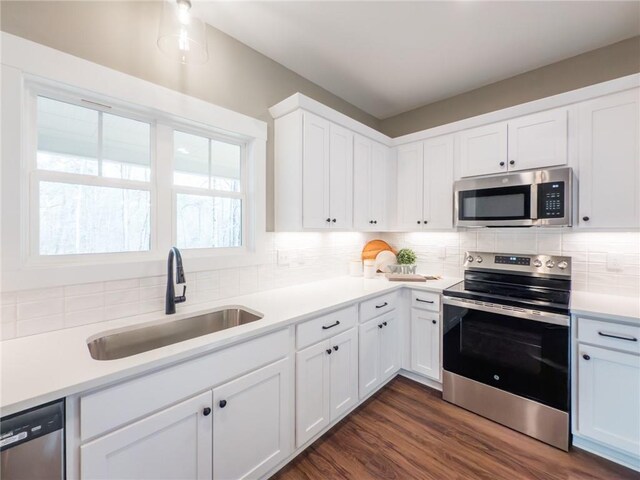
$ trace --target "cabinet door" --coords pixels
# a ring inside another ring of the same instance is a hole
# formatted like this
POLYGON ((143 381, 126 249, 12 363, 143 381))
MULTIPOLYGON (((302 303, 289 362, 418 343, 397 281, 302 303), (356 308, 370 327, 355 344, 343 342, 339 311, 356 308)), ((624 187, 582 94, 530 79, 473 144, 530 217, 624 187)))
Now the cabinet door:
POLYGON ((460 151, 460 160, 461 176, 465 177, 498 173, 502 173, 507 171, 507 123, 503 122, 471 129, 463 131, 459 133, 460 151))
POLYGON ((421 230, 423 217, 423 142, 416 142, 398 147, 397 156, 397 190, 398 194, 397 205, 397 225, 400 229, 413 231, 421 230))
POLYGON ((380 372, 380 337, 381 323, 378 319, 374 319, 359 326, 359 365, 358 369, 359 379, 359 394, 361 399, 366 396, 377 388, 381 381, 380 372))
POLYGON ((556 109, 514 119, 508 122, 508 157, 509 161, 508 170, 513 171, 563 165, 567 164, 567 109, 556 109))
POLYGON ((330 128, 329 122, 306 111, 304 115, 303 138, 303 161, 302 174, 303 178, 302 193, 303 227, 312 229, 329 228, 330 224, 327 220, 329 216, 329 180, 330 128))
POLYGON ((214 427, 213 442, 213 479, 234 479, 259 478, 274 467, 292 452, 291 423, 293 412, 289 400, 290 377, 289 372, 289 359, 284 359, 221 386, 213 390, 214 427))
POLYGON ((618 449, 637 455, 640 450, 640 381, 640 356, 579 344, 578 357, 578 427, 579 433, 618 449))
POLYGON ((372 142, 370 189, 370 209, 372 220, 374 221, 373 230, 377 231, 386 230, 388 221, 387 216, 387 182, 390 180, 388 176, 389 148, 376 142, 372 142))
POLYGON ((579 105, 579 193, 580 197, 579 210, 579 226, 602 228, 636 228, 640 226, 640 89, 634 89, 627 91, 595 99, 579 105))
POLYGON ((331 415, 330 408, 330 364, 328 351, 330 347, 330 341, 324 341, 296 353, 296 446, 300 447, 329 424, 331 415))
POLYGON ((453 222, 453 136, 449 135, 428 140, 424 142, 424 214, 423 225, 426 228, 443 229, 452 228, 453 222))
POLYGON ((383 327, 380 331, 380 376, 382 381, 388 378, 400 369, 400 347, 399 342, 400 338, 399 323, 395 317, 396 312, 391 312, 380 317, 377 321, 382 323, 383 327))
POLYGON ((353 180, 353 216, 354 229, 360 231, 364 231, 373 230, 372 225, 373 217, 371 201, 372 180, 372 144, 368 139, 356 135, 354 139, 353 166, 354 171, 353 180))
POLYGON ((212 479, 212 414, 204 415, 205 408, 212 409, 212 392, 207 392, 159 412, 81 446, 81 477, 87 479, 212 479))
POLYGON ((330 391, 331 422, 333 421, 351 408, 358 400, 358 376, 357 330, 354 328, 334 337, 330 341, 330 346, 332 350, 330 357, 330 370, 331 374, 330 391))
POLYGON ((329 216, 331 220, 331 227, 339 229, 351 229, 353 224, 352 216, 353 212, 353 132, 334 124, 330 124, 329 187, 329 216))
POLYGON ((438 312, 431 312, 419 309, 412 309, 411 316, 411 368, 415 372, 440 381, 440 339, 439 316, 438 312))

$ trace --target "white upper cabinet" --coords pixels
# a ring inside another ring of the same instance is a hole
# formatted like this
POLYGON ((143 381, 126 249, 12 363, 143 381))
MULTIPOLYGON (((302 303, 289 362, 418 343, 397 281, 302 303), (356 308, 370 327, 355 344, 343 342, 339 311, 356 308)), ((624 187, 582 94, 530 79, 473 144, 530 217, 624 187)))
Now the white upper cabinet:
POLYGON ((508 122, 508 171, 526 170, 567 164, 567 109, 557 109, 517 118, 508 122))
POLYGON ((354 229, 358 231, 379 231, 387 228, 386 203, 388 175, 389 148, 377 142, 368 139, 357 134, 354 139, 353 160, 353 219, 354 229))
POLYGON ((458 134, 461 176, 466 177, 558 166, 566 164, 568 143, 567 130, 567 110, 563 108, 538 113, 517 118, 507 121, 483 126, 463 131, 458 134))
POLYGON ((453 136, 449 135, 430 139, 424 142, 424 160, 423 175, 424 179, 423 206, 423 229, 443 229, 452 228, 453 224, 453 167, 454 161, 453 136))
POLYGON ((330 226, 328 220, 330 216, 330 190, 329 186, 330 178, 330 126, 329 122, 317 116, 305 112, 304 117, 303 139, 302 188, 302 219, 304 228, 315 229, 326 228, 330 226))
POLYGON ((507 172, 507 122, 500 123, 488 125, 462 131, 458 135, 460 158, 461 175, 465 177, 507 172))
POLYGON ((404 230, 412 230, 421 229, 423 214, 423 142, 418 142, 399 146, 397 150, 397 190, 398 194, 397 205, 397 228, 404 230))
POLYGON ((328 216, 331 220, 331 227, 343 230, 352 228, 353 177, 353 133, 347 129, 334 124, 330 124, 329 149, 329 205, 328 216))
POLYGON ((640 89, 633 89, 582 103, 578 105, 579 179, 579 204, 578 225, 582 227, 605 228, 638 228, 640 224, 640 89))
POLYGON ((453 147, 453 136, 449 135, 400 146, 397 151, 397 189, 398 195, 397 210, 397 229, 412 231, 452 228, 453 206, 453 164, 454 160, 453 147))

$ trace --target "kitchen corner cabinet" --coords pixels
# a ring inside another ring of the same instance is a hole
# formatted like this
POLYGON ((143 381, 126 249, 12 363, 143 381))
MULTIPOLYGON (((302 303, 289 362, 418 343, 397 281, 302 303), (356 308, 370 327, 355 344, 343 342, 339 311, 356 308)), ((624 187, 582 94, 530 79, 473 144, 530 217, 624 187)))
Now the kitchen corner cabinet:
POLYGON ((353 133, 349 130, 309 112, 295 111, 276 120, 275 139, 275 181, 276 229, 283 231, 318 230, 332 229, 339 230, 351 230, 353 225, 353 133))
POLYGON ((360 399, 375 391, 387 379, 399 369, 400 355, 400 343, 399 326, 395 310, 367 322, 359 326, 359 389, 360 399))
POLYGON ((353 328, 342 333, 297 352, 296 357, 296 446, 300 447, 310 440, 332 422, 348 411, 358 400, 357 380, 358 362, 357 330, 353 328))
POLYGON ((462 177, 467 177, 565 165, 568 158, 568 135, 567 131, 568 115, 567 109, 562 108, 537 113, 494 124, 487 125, 463 131, 458 134, 459 150, 459 164, 462 177))
POLYGON ((452 204, 453 164, 453 135, 448 135, 410 144, 399 146, 397 152, 397 160, 398 182, 397 186, 398 198, 397 226, 401 229, 414 231, 451 228, 453 220, 452 204))
POLYGON ((86 444, 81 447, 81 479, 98 479, 171 478, 175 479, 190 478, 201 480, 212 479, 212 393, 209 391, 177 404, 86 444))
POLYGON ((579 227, 598 228, 640 228, 640 89, 636 88, 619 93, 598 98, 578 105, 579 177, 579 206, 578 223, 579 227))
POLYGON ((387 195, 387 183, 390 177, 388 173, 389 157, 389 148, 379 143, 359 135, 355 135, 353 151, 353 219, 354 229, 358 231, 381 231, 387 228, 388 221, 386 213, 387 205, 386 199, 387 195))

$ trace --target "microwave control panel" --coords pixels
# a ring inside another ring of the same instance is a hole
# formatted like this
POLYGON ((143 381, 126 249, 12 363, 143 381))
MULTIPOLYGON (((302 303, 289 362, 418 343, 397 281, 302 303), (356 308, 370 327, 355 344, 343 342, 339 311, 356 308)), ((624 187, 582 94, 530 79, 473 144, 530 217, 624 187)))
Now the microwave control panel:
POLYGON ((538 185, 538 218, 542 219, 561 218, 565 216, 565 182, 551 182, 538 185))

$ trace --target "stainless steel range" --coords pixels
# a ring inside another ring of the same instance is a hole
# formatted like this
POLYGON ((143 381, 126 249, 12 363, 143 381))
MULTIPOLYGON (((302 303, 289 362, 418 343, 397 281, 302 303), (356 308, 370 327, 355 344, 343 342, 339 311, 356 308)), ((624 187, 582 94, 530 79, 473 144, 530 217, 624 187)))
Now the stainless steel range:
POLYGON ((569 307, 571 276, 571 258, 545 255, 500 254, 484 252, 466 252, 464 281, 444 291, 443 304, 444 333, 443 338, 443 399, 564 450, 569 448, 569 419, 570 397, 569 370, 569 307))

